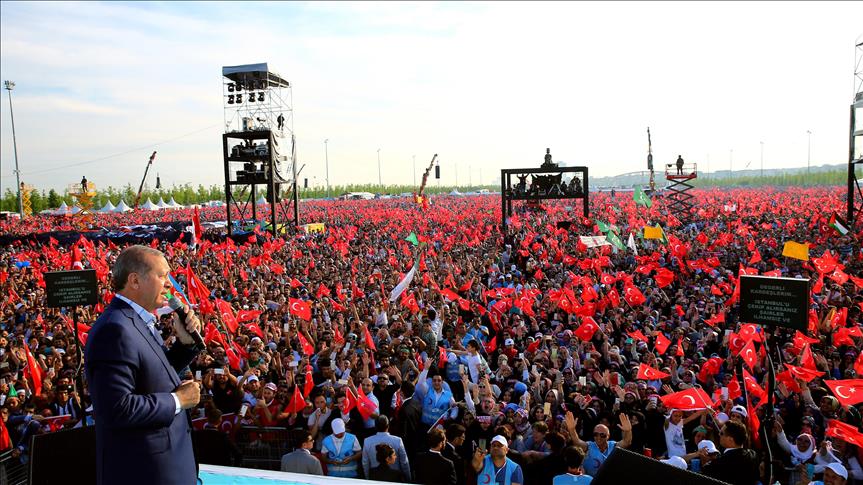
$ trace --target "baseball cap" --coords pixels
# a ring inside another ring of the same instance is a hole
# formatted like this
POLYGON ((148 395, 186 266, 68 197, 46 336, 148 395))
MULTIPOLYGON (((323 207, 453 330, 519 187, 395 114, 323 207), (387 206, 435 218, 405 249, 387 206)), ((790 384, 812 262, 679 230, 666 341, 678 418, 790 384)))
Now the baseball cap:
POLYGON ((259 381, 259 378, 255 375, 253 374, 248 377, 247 382, 252 383, 250 382, 255 382, 259 381))
POLYGON ((674 456, 664 460, 660 460, 661 462, 675 467, 681 469, 687 469, 687 464, 685 460, 681 457, 677 456, 674 456))
POLYGON ((736 413, 741 415, 746 418, 748 418, 748 412, 746 408, 740 405, 737 405, 733 407, 732 406, 731 413, 736 413))
POLYGON ((344 433, 346 428, 345 425, 344 421, 340 418, 335 418, 337 419, 334 419, 331 425, 334 434, 339 434, 344 433))
POLYGON ((504 343, 505 346, 510 346, 514 345, 514 340, 510 338, 508 339, 506 339, 504 343))
POLYGON ((711 440, 703 440, 698 443, 698 450, 706 449, 708 453, 719 453, 719 451, 711 440))
POLYGON ((276 384, 270 382, 265 385, 265 389, 268 389, 274 392, 277 391, 277 387, 276 384))
POLYGON ((504 447, 508 447, 508 444, 506 438, 505 439, 502 435, 498 435, 493 438, 492 437, 491 443, 498 443, 504 446, 504 447))
POLYGON ((841 477, 847 481, 848 475, 846 468, 840 463, 835 462, 826 465, 825 468, 828 468, 841 477))

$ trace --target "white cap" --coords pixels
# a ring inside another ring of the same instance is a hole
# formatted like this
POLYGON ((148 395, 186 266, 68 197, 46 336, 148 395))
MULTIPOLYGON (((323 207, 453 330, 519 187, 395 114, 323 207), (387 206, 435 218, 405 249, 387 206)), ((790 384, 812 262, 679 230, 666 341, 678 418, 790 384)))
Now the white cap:
POLYGON ((678 456, 673 456, 664 460, 660 460, 661 462, 674 467, 681 469, 687 469, 687 463, 682 457, 678 456))
POLYGON ((711 440, 701 440, 697 446, 698 450, 706 449, 708 453, 719 453, 719 451, 711 440))
POLYGON ((728 415, 723 412, 719 412, 715 417, 716 421, 721 425, 727 422, 729 419, 728 415))
POLYGON ((496 435, 491 441, 491 443, 499 443, 508 448, 508 443, 506 439, 506 438, 501 435, 496 435))
POLYGON ((247 378, 247 382, 249 383, 259 381, 259 379, 257 376, 257 375, 252 374, 247 378))
POLYGON ((732 406, 731 413, 736 413, 741 415, 746 418, 748 418, 748 412, 746 408, 740 405, 737 405, 733 407, 732 406))
POLYGON ((334 434, 340 434, 345 432, 345 425, 344 421, 340 418, 335 418, 337 419, 334 419, 331 425, 334 434))
POLYGON ((848 474, 846 469, 841 463, 837 462, 832 462, 824 467, 831 470, 839 476, 846 480, 848 479, 848 474))
POLYGON ((506 346, 510 346, 514 345, 514 340, 510 338, 509 338, 505 340, 504 345, 506 346))

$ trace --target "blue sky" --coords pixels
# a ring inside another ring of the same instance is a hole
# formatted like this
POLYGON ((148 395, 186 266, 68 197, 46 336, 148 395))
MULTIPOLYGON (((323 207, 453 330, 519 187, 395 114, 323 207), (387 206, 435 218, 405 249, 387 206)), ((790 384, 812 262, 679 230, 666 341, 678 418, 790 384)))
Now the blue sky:
MULTIPOLYGON (((703 170, 728 170, 732 149, 734 169, 758 167, 763 140, 766 167, 806 166, 807 130, 812 130, 812 164, 843 163, 847 154, 848 105, 852 96, 854 41, 862 32, 863 5, 849 2, 681 3, 273 3, 91 3, 3 2, 0 17, 0 73, 17 84, 13 97, 22 179, 38 187, 64 187, 85 175, 100 186, 137 185, 150 152, 160 151, 153 169, 168 183, 221 183, 221 66, 265 62, 293 83, 294 115, 299 157, 312 184, 324 185, 324 139, 329 139, 330 183, 377 182, 377 148, 381 149, 384 183, 413 183, 413 154, 420 174, 433 153, 440 153, 444 184, 466 181, 492 183, 500 168, 536 165, 548 146, 557 160, 588 165, 594 176, 643 170, 646 149, 645 128, 651 125, 657 162, 671 162, 679 153, 703 170), (120 153, 125 154, 82 166, 62 167, 120 153)), ((0 100, 0 152, 2 189, 10 187, 13 162, 8 97, 0 100)))

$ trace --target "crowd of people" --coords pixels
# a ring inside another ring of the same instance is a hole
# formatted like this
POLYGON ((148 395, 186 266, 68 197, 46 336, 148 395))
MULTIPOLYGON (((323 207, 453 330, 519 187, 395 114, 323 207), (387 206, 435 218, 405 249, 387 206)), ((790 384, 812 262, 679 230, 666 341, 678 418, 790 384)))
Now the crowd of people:
MULTIPOLYGON (((236 240, 209 233, 193 247, 187 239, 152 242, 166 256, 177 284, 174 296, 187 299, 205 326, 206 348, 180 377, 202 382, 202 401, 193 412, 200 430, 227 450, 222 464, 244 465, 233 439, 240 428, 286 429, 292 450, 282 458, 281 470, 333 476, 431 484, 587 484, 617 447, 734 484, 863 483, 861 462, 863 382, 853 382, 863 370, 863 332, 859 329, 863 304, 863 260, 858 233, 837 230, 831 215, 843 205, 841 188, 698 190, 693 201, 697 211, 687 217, 668 213, 661 197, 645 208, 624 192, 591 194, 591 219, 561 200, 515 214, 501 235, 499 199, 489 196, 435 198, 425 210, 407 200, 312 202, 301 207, 304 221, 325 223, 324 233, 291 233, 275 238, 259 230, 236 240), (739 279, 742 274, 810 279, 809 325, 801 331, 739 320, 739 279), (578 236, 610 233, 632 244, 588 247, 578 236), (808 258, 782 256, 786 241, 808 244, 808 258), (645 226, 662 226, 663 239, 643 239, 645 226), (770 365, 775 369, 775 385, 769 385, 770 365)), ((93 422, 87 390, 76 382, 79 351, 89 327, 113 298, 109 268, 123 246, 83 239, 67 246, 22 235, 0 250, 0 417, 0 448, 26 461, 31 435, 93 422), (100 281, 100 304, 72 310, 47 308, 43 273, 75 266, 95 269, 100 281)), ((16 225, 46 232, 57 228, 45 217, 16 225)), ((169 348, 176 338, 162 316, 162 339, 169 348)), ((218 220, 220 212, 202 212, 203 220, 218 220)))

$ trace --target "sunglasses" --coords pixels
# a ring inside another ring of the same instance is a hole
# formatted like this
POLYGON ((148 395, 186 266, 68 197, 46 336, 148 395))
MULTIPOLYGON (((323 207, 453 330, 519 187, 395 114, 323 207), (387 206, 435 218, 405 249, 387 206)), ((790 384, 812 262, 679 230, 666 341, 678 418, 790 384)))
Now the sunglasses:
POLYGON ((594 437, 600 437, 604 438, 608 436, 608 434, 604 433, 593 433, 594 437))

